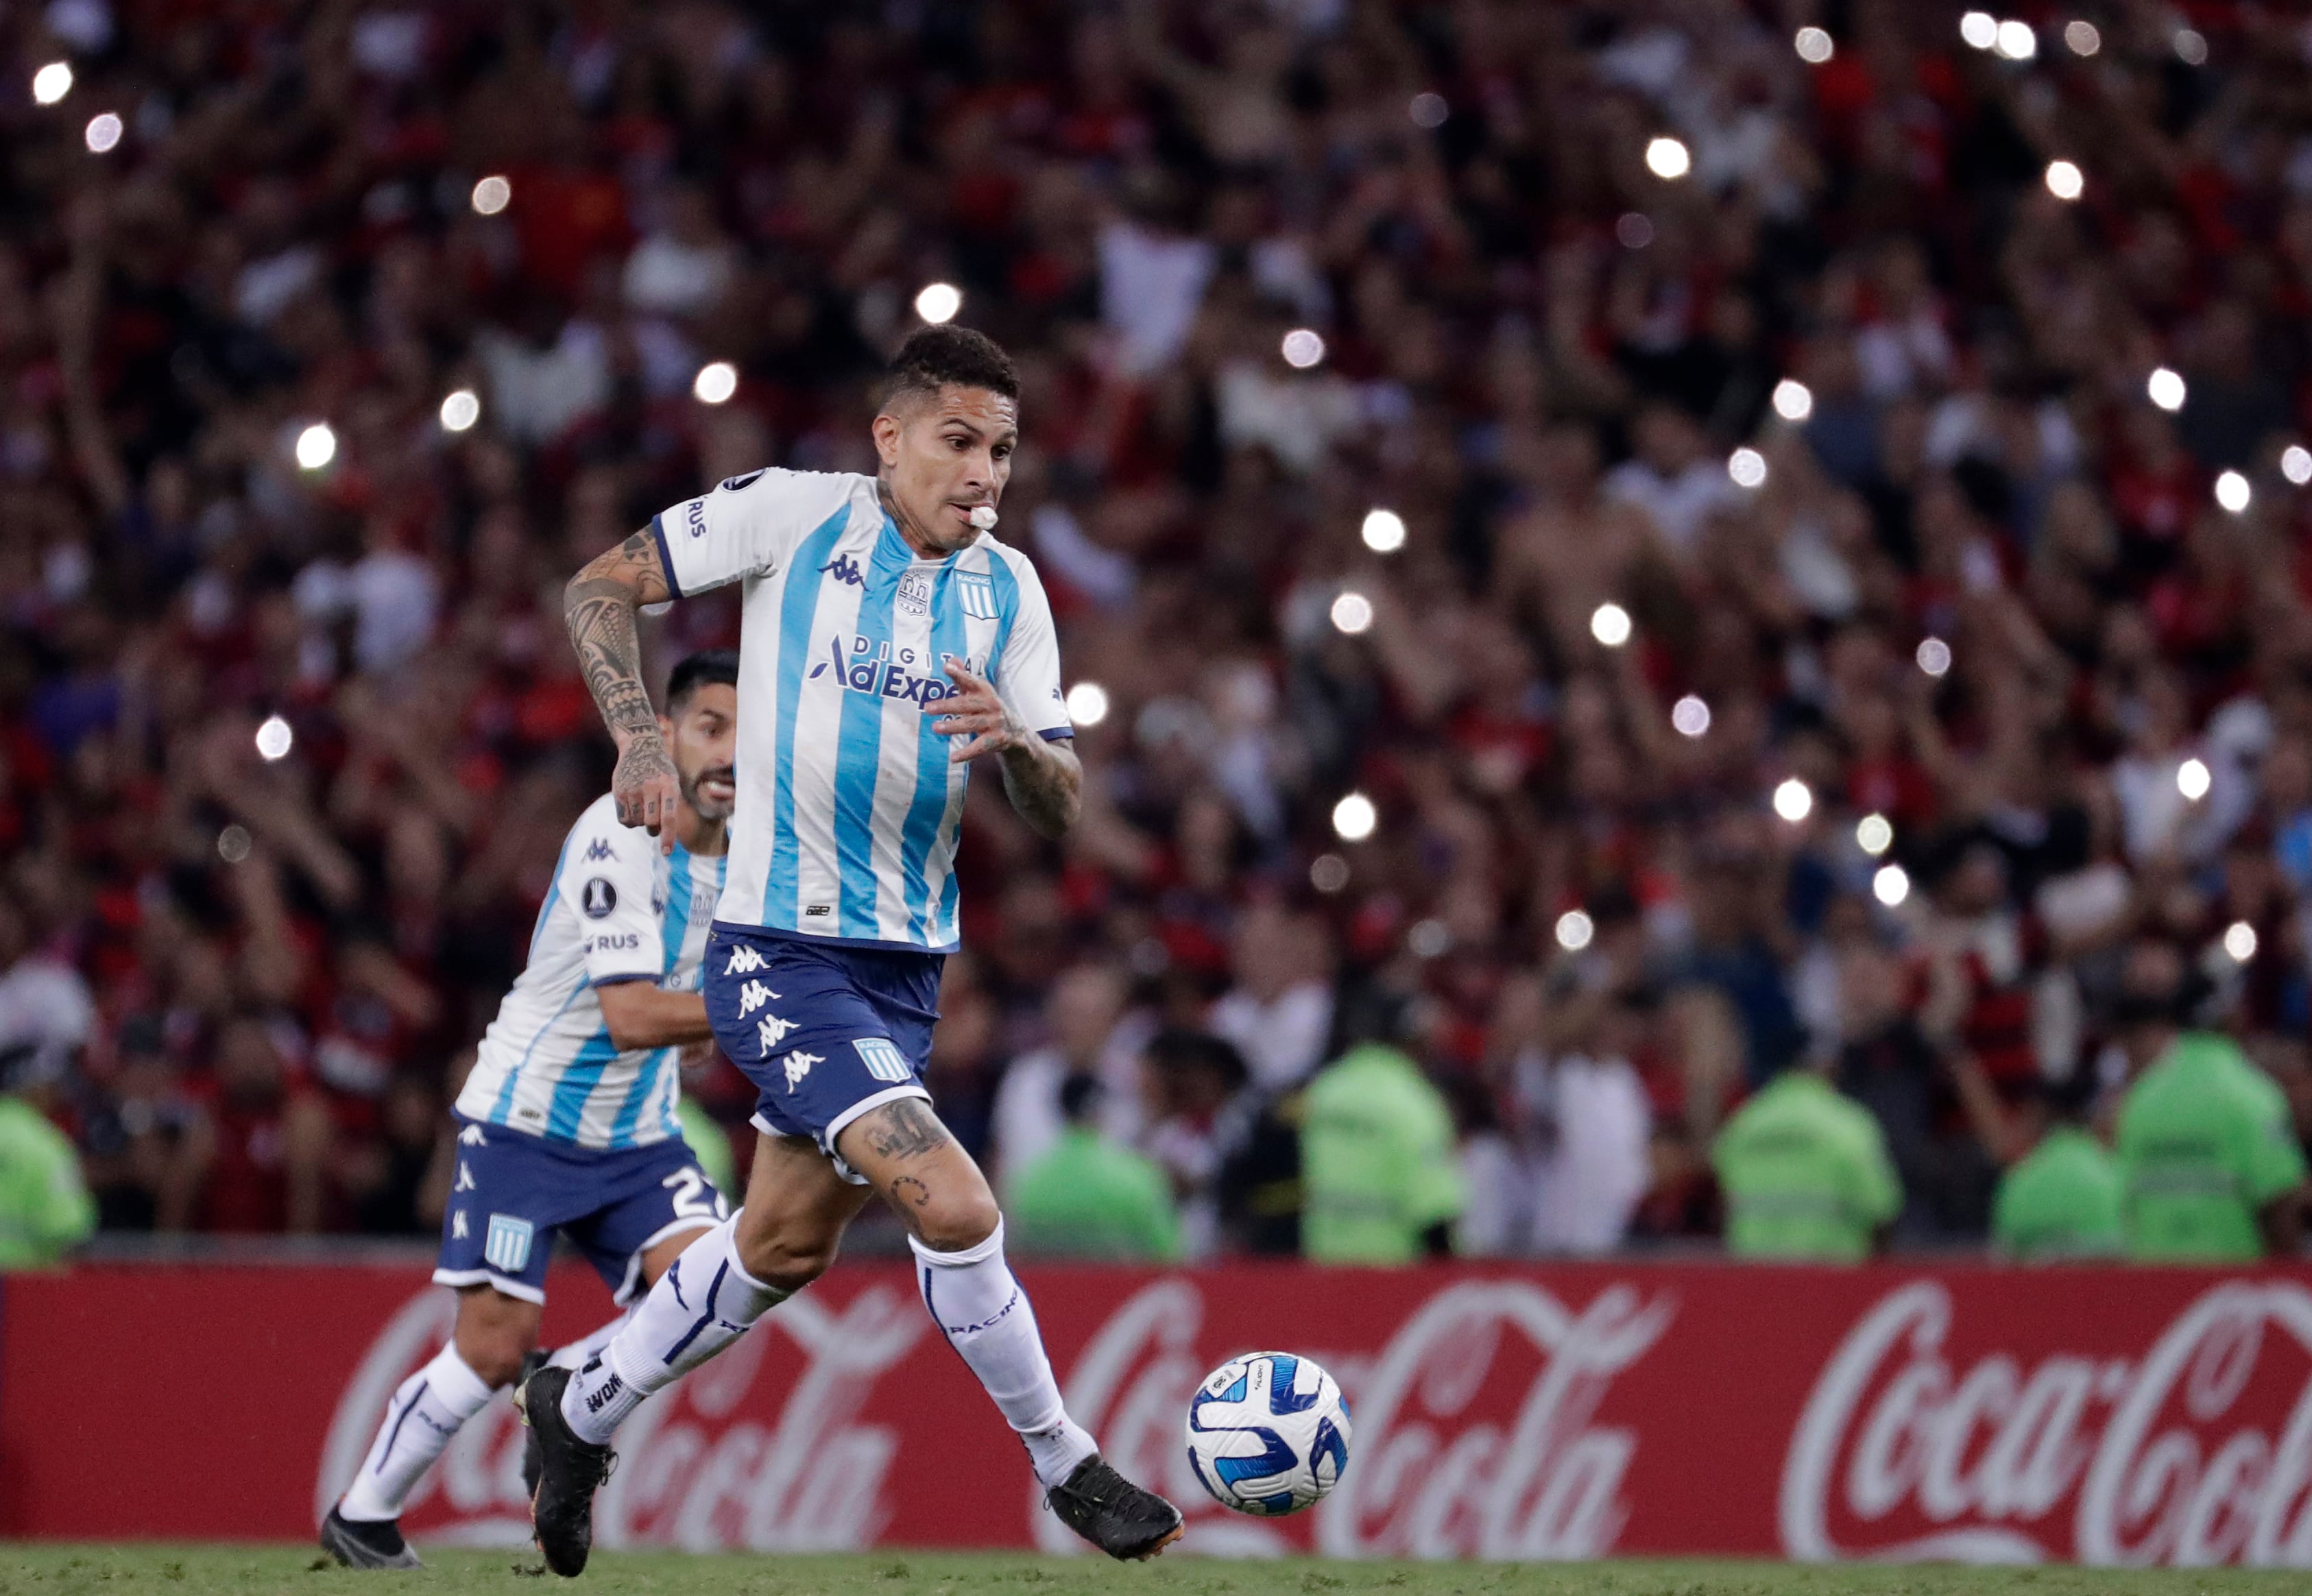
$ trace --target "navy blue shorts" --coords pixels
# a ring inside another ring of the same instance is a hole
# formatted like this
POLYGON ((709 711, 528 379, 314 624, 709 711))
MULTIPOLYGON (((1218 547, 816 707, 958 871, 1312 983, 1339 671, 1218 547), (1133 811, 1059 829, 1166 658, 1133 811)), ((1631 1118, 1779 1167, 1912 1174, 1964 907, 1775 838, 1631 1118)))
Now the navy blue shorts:
POLYGON ((622 1305, 636 1293, 643 1254, 669 1236, 713 1226, 729 1213, 727 1205, 679 1136, 635 1148, 612 1151, 591 1149, 452 1115, 460 1126, 458 1160, 434 1281, 455 1287, 485 1283, 512 1297, 542 1303, 554 1234, 557 1230, 589 1258, 622 1305))
POLYGON ((756 1085, 759 1095, 753 1124, 766 1134, 810 1137, 832 1158, 844 1179, 863 1184, 836 1153, 835 1139, 854 1118, 885 1102, 906 1097, 929 1098, 921 1080, 936 1022, 943 955, 909 951, 850 947, 717 924, 712 927, 703 957, 705 1004, 721 1049, 756 1085))

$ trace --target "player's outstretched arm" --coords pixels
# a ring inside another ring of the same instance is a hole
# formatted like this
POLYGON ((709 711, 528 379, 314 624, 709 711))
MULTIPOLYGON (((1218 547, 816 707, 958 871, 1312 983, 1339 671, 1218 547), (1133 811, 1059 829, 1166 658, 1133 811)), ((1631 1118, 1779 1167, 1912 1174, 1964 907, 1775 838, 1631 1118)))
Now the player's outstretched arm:
POLYGON ((645 828, 670 853, 673 838, 670 825, 679 793, 676 773, 661 735, 656 715, 642 677, 635 612, 642 604, 662 601, 673 596, 654 537, 639 532, 584 566, 565 586, 565 620, 588 684, 619 751, 612 785, 620 823, 645 828))
POLYGON ((1064 741, 1047 739, 1029 730, 994 688, 952 659, 944 662, 956 690, 924 709, 941 716, 932 729, 940 734, 968 738, 951 750, 950 762, 962 763, 989 752, 1000 754, 1006 791, 1016 811, 1038 835, 1055 840, 1073 826, 1080 815, 1082 776, 1080 761, 1064 741))
POLYGON ((613 1045, 622 1051, 668 1047, 685 1047, 714 1039, 703 998, 698 994, 664 991, 644 978, 597 985, 595 989, 613 1045))

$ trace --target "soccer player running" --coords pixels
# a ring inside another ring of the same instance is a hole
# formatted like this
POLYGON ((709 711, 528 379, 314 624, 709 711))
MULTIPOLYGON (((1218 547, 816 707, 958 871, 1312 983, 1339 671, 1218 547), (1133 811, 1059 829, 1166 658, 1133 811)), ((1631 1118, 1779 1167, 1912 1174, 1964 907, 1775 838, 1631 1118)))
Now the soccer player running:
MULTIPOLYGON (((397 1521, 409 1491, 461 1425, 522 1372, 537 1342, 553 1234, 557 1229, 590 1258, 623 1306, 661 1277, 681 1251, 729 1213, 679 1132, 679 1048, 713 1037, 698 985, 709 925, 724 882, 728 818, 733 806, 737 656, 714 652, 683 659, 670 676, 667 713, 648 719, 665 780, 657 806, 659 840, 622 822, 611 794, 593 802, 568 833, 532 934, 527 966, 502 1004, 455 1107, 458 1159, 434 1280, 460 1293, 452 1341, 392 1394, 378 1434, 350 1487, 323 1521, 320 1545, 343 1565, 361 1568, 418 1567, 397 1521)), ((620 1320, 553 1355, 572 1368, 599 1350, 620 1320)))
POLYGON ((717 1042, 757 1085, 759 1138, 744 1208, 684 1254, 594 1360, 532 1375, 517 1397, 539 1441, 544 1471, 532 1503, 535 1534, 549 1567, 566 1576, 583 1570, 591 1543, 591 1493, 608 1475, 612 1433, 644 1399, 714 1355, 829 1267, 849 1220, 879 1195, 906 1225, 926 1309, 1022 1441, 1053 1512, 1084 1539, 1120 1559, 1150 1557, 1181 1533, 1178 1509, 1119 1476, 1066 1412, 1029 1305, 1004 1260, 1003 1221, 985 1176, 933 1111, 920 1077, 932 1043, 943 955, 958 945, 954 853, 970 761, 994 755, 1013 806, 1039 835, 1057 838, 1079 815, 1082 771, 1071 750, 1050 609, 1029 559, 987 535, 1016 449, 1018 381, 1007 356, 983 334, 937 326, 915 332, 897 356, 873 428, 879 477, 760 469, 673 508, 582 571, 567 589, 571 634, 620 753, 613 789, 626 820, 658 830, 672 811, 677 777, 642 687, 635 609, 737 581, 743 584, 739 802, 728 878, 706 950, 705 998, 717 1042))

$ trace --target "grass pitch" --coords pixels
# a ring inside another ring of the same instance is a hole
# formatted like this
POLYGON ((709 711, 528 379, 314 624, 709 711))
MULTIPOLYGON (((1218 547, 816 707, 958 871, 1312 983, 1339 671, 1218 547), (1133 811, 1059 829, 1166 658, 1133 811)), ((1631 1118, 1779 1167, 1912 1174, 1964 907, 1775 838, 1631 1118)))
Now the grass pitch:
POLYGON ((299 1596, 461 1596, 469 1592, 516 1596, 563 1590, 587 1596, 988 1596, 1005 1592, 1038 1596, 2279 1596, 2308 1589, 2304 1571, 2137 1571, 1849 1565, 1826 1568, 1736 1562, 1624 1562, 1577 1565, 1342 1563, 1299 1559, 1273 1563, 1222 1562, 1169 1557, 1146 1566, 997 1555, 724 1556, 597 1553, 583 1580, 566 1585, 547 1574, 532 1555, 448 1550, 428 1554, 428 1568, 414 1574, 348 1574, 299 1548, 146 1545, 119 1547, 0 1544, 0 1596, 216 1596, 285 1592, 299 1596))

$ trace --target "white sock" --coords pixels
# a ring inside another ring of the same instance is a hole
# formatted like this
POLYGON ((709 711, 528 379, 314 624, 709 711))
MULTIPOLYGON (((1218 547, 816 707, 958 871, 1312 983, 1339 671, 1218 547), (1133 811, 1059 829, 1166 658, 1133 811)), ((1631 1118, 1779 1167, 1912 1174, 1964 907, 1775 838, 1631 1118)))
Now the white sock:
POLYGON ((735 1252, 735 1215, 688 1247, 630 1313, 604 1347, 573 1375, 563 1398, 561 1411, 582 1440, 602 1444, 642 1400, 722 1350, 790 1293, 756 1280, 743 1269, 735 1252))
POLYGON ((1080 1464, 1099 1451, 1094 1438, 1068 1417, 1027 1295, 1009 1269, 1003 1254, 1003 1228, 1000 1221, 994 1233, 977 1246, 959 1252, 937 1252, 909 1238, 918 1263, 918 1286, 933 1320, 1026 1445, 1038 1478, 1047 1488, 1064 1483, 1080 1464))
POLYGON ((406 1380, 390 1399, 381 1431, 337 1508, 343 1517, 355 1522, 396 1520, 409 1491, 463 1424, 486 1406, 493 1391, 459 1355, 453 1344, 444 1346, 432 1362, 406 1380))
POLYGON ((548 1358, 547 1366, 577 1371, 604 1348, 617 1331, 630 1320, 634 1309, 630 1307, 582 1338, 556 1349, 548 1358))

